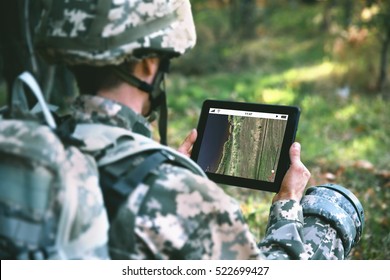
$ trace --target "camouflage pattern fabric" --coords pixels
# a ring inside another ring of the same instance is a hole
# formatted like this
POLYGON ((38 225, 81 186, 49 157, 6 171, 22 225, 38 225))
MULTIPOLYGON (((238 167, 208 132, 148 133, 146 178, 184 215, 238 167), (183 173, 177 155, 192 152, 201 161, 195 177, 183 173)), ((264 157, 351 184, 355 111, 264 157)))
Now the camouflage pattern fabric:
POLYGON ((293 207, 293 202, 287 201, 283 206, 282 203, 272 205, 268 224, 266 237, 259 245, 260 249, 264 252, 268 259, 295 259, 308 260, 312 259, 317 260, 323 259, 327 260, 344 259, 345 257, 343 244, 335 229, 330 225, 328 221, 322 219, 318 216, 306 216, 302 217, 302 212, 299 213, 300 218, 296 225, 290 224, 286 221, 290 219, 293 207), (280 205, 282 209, 276 210, 280 205))
POLYGON ((73 111, 73 115, 80 123, 101 123, 113 126, 121 127, 141 134, 147 137, 151 137, 150 124, 146 119, 118 103, 110 100, 96 97, 92 98, 86 95, 80 95, 75 101, 73 105, 75 109, 73 111))
MULTIPOLYGON (((344 188, 340 186, 332 184, 328 184, 314 188, 309 188, 306 193, 301 202, 305 216, 308 218, 308 222, 313 219, 309 216, 315 216, 320 217, 325 221, 329 222, 336 231, 343 244, 345 258, 356 243, 360 240, 364 225, 364 213, 362 205, 354 195, 344 188)), ((332 252, 328 252, 329 255, 332 252)))
POLYGON ((189 0, 153 0, 149 1, 133 0, 117 0, 113 1, 99 0, 80 1, 76 0, 68 1, 52 1, 39 28, 36 44, 41 53, 53 61, 60 61, 70 64, 108 65, 121 64, 138 50, 169 53, 173 55, 181 55, 196 44, 196 35, 189 0))
POLYGON ((10 258, 28 259, 33 254, 35 258, 64 259, 105 259, 109 258, 107 249, 108 233, 108 221, 101 192, 98 183, 98 171, 95 161, 92 157, 83 154, 76 148, 72 146, 66 148, 50 128, 33 121, 9 120, 0 120, 0 172, 1 176, 0 187, 0 240, 2 245, 0 255, 10 258), (13 252, 2 252, 14 247, 19 247, 13 252))
POLYGON ((306 243, 306 251, 308 259, 321 260, 334 260, 343 259, 347 257, 347 252, 344 248, 342 240, 339 236, 336 229, 329 224, 328 221, 323 219, 318 216, 311 216, 305 216, 304 221, 304 226, 303 233, 304 239, 306 243))
MULTIPOLYGON (((206 178, 194 174, 184 168, 165 163, 151 172, 144 182, 135 189, 120 208, 117 215, 111 224, 110 235, 110 256, 115 259, 277 259, 340 259, 344 258, 343 245, 335 229, 326 221, 316 218, 304 219, 301 204, 292 200, 276 201, 271 207, 266 237, 258 244, 245 222, 238 203, 232 198, 225 194, 221 188, 206 178), (135 219, 134 227, 128 222, 135 219), (135 243, 130 237, 135 233, 135 243)), ((75 103, 74 114, 80 122, 100 123, 120 126, 131 130, 133 123, 138 123, 139 117, 124 123, 122 119, 132 115, 131 110, 119 104, 101 97, 84 95, 75 103)), ((133 167, 143 161, 142 155, 128 159, 133 167)))

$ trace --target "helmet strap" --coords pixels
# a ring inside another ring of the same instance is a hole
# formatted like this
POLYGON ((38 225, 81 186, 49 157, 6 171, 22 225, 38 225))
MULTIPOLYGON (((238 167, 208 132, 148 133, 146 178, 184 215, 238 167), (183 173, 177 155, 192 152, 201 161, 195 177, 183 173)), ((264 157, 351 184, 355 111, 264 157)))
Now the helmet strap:
POLYGON ((165 89, 161 93, 160 110, 158 124, 159 133, 160 137, 160 143, 163 145, 167 145, 167 130, 168 114, 165 89))
POLYGON ((149 94, 149 98, 151 103, 151 108, 148 115, 159 108, 159 119, 158 123, 160 138, 160 143, 167 146, 167 124, 168 112, 166 99, 165 84, 164 82, 165 74, 169 72, 170 59, 166 57, 162 57, 160 61, 159 67, 154 78, 152 83, 150 84, 143 81, 128 72, 128 69, 124 66, 120 66, 112 67, 114 73, 126 82, 141 90, 149 94))
POLYGON ((115 66, 111 68, 114 73, 120 78, 126 82, 145 92, 149 93, 154 90, 153 89, 152 85, 145 82, 141 80, 133 75, 129 73, 127 68, 121 65, 122 66, 115 66))

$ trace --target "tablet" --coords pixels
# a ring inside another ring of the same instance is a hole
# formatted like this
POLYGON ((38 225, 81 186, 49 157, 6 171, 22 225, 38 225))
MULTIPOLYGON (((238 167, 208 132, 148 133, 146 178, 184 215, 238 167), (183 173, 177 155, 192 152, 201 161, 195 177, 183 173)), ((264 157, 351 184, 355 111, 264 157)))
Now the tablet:
POLYGON ((203 104, 198 125, 198 137, 194 145, 191 157, 206 173, 210 179, 218 183, 273 192, 278 192, 284 176, 290 164, 289 149, 295 138, 300 112, 298 107, 213 100, 206 100, 203 104))

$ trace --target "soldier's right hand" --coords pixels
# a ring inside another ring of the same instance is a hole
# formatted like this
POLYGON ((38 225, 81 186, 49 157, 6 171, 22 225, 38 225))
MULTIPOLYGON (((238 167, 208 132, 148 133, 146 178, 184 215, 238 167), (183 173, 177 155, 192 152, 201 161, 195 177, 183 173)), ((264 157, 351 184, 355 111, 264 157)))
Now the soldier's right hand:
POLYGON ((301 199, 305 190, 305 188, 309 180, 311 175, 309 171, 304 164, 300 161, 301 145, 296 142, 291 145, 289 153, 291 165, 283 179, 280 190, 274 197, 272 202, 280 200, 294 200, 299 202, 301 199))

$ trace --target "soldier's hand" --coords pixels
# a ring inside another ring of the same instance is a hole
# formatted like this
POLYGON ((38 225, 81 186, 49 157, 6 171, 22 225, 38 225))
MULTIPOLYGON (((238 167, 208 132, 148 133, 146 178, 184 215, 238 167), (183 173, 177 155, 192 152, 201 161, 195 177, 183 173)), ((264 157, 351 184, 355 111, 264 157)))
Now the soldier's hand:
POLYGON ((273 199, 273 202, 280 200, 286 199, 300 201, 303 195, 306 186, 311 175, 309 171, 301 161, 300 158, 301 147, 299 143, 295 142, 290 148, 289 152, 291 165, 283 179, 279 193, 276 194, 273 199))
POLYGON ((191 155, 193 145, 195 142, 197 138, 197 131, 196 129, 192 129, 190 133, 187 136, 181 145, 178 149, 178 151, 186 156, 190 157, 191 155))

